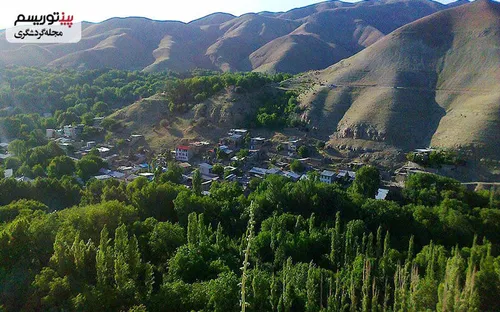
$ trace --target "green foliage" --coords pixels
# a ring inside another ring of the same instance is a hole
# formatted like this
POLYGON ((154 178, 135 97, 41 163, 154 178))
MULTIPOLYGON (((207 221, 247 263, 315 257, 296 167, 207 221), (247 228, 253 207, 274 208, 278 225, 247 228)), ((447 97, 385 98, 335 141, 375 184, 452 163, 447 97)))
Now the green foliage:
POLYGON ((110 117, 109 117, 102 120, 101 125, 104 129, 109 131, 112 132, 117 131, 115 130, 119 129, 120 125, 118 121, 110 117))
POLYGON ((297 126, 301 123, 297 115, 298 109, 295 93, 291 91, 283 92, 276 92, 266 91, 261 95, 260 102, 261 104, 257 112, 256 118, 256 124, 259 126, 272 129, 284 126, 297 126))
POLYGON ((17 171, 22 164, 22 161, 17 157, 10 157, 6 159, 4 163, 4 167, 7 169, 13 169, 13 171, 17 171))
POLYGON ((167 167, 167 171, 160 176, 160 181, 163 182, 170 182, 179 184, 182 180, 182 176, 183 170, 177 163, 171 162, 170 162, 167 167))
POLYGON ((324 149, 326 144, 324 141, 322 141, 318 140, 316 144, 316 148, 320 150, 324 149))
POLYGON ((8 222, 12 221, 19 215, 24 214, 28 214, 33 211, 39 210, 40 211, 48 211, 49 209, 47 206, 40 202, 33 200, 20 199, 20 200, 11 202, 10 204, 4 206, 0 206, 0 222, 8 222))
POLYGON ((202 191, 201 187, 202 181, 201 173, 199 169, 196 169, 193 173, 192 180, 192 184, 193 192, 197 195, 201 195, 201 191, 202 191))
POLYGON ((72 159, 67 156, 59 156, 52 159, 47 168, 47 173, 49 177, 55 178, 59 178, 66 175, 70 176, 74 174, 75 168, 76 168, 75 163, 72 159))
POLYGON ((309 155, 309 149, 305 146, 304 145, 300 146, 297 150, 297 154, 302 158, 308 157, 309 155))
POLYGON ((424 155, 419 153, 413 152, 407 153, 406 158, 410 161, 412 161, 427 167, 434 167, 439 168, 443 165, 464 165, 465 161, 462 155, 459 155, 456 151, 446 150, 440 150, 436 151, 431 151, 428 155, 424 155))
POLYGON ((374 198, 377 193, 378 189, 380 185, 380 174, 377 168, 370 166, 364 166, 357 171, 355 179, 350 189, 354 193, 361 195, 366 198, 374 198))
MULTIPOLYGON (((37 178, 33 183, 18 182, 14 179, 0 179, 0 299, 5 311, 37 310, 100 311, 234 311, 242 309, 249 311, 497 311, 500 286, 500 266, 499 247, 500 217, 492 191, 469 192, 455 181, 431 175, 411 176, 404 191, 405 198, 401 203, 370 198, 379 182, 378 172, 369 166, 357 171, 355 183, 348 192, 342 185, 320 183, 316 177, 295 182, 275 174, 251 182, 249 195, 238 183, 214 182, 207 197, 176 183, 179 178, 178 167, 169 163, 169 170, 151 181, 141 177, 127 184, 116 180, 89 180, 83 188, 60 168, 68 160, 49 151, 34 158, 48 163, 49 178, 37 178)), ((84 159, 105 165, 93 150, 84 159)), ((51 149, 40 145, 41 150, 51 149)))
POLYGON ((458 181, 438 175, 423 173, 418 173, 409 176, 405 183, 404 195, 407 200, 415 204, 434 205, 438 204, 445 196, 457 197, 461 197, 464 192, 463 188, 458 181))
POLYGON ((296 159, 292 161, 290 165, 290 169, 295 172, 300 173, 304 171, 305 170, 304 166, 301 161, 300 161, 296 159))
POLYGON ((247 149, 243 149, 239 150, 236 154, 236 156, 240 159, 247 157, 249 154, 249 150, 247 149))
POLYGON ((98 174, 99 170, 108 166, 104 162, 100 157, 94 154, 90 153, 80 159, 76 164, 76 174, 85 181, 89 179, 93 176, 98 174))
POLYGON ((224 174, 224 167, 220 164, 215 164, 212 169, 211 172, 214 174, 216 174, 220 176, 221 178, 224 174))

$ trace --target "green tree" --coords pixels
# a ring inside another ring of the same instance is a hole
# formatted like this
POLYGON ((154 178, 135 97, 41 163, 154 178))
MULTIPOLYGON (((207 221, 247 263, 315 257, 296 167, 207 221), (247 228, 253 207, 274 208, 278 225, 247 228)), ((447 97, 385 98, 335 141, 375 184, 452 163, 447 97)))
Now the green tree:
POLYGON ((34 178, 39 177, 44 177, 45 175, 45 171, 41 165, 39 164, 38 164, 34 166, 32 172, 34 178))
POLYGON ((92 107, 92 111, 97 115, 100 116, 104 116, 108 112, 109 108, 108 104, 107 104, 102 101, 98 101, 100 102, 96 102, 92 107))
POLYGON ((309 149, 304 145, 300 146, 297 150, 297 154, 302 158, 308 157, 309 155, 309 149))
POLYGON ((219 175, 221 178, 224 174, 224 167, 220 164, 215 164, 212 169, 212 173, 215 174, 219 175))
POLYGON ((20 166, 16 172, 16 175, 19 176, 32 177, 32 172, 30 168, 27 164, 23 164, 21 167, 20 166))
POLYGON ((182 182, 183 176, 182 178, 183 170, 177 163, 171 162, 167 164, 167 171, 161 174, 159 179, 162 183, 166 182, 170 182, 174 183, 179 184, 182 182))
POLYGON ((14 172, 17 171, 22 164, 22 161, 17 157, 10 157, 5 160, 4 167, 7 169, 12 169, 14 172))
POLYGON ((28 147, 26 146, 26 142, 22 140, 17 139, 10 142, 8 147, 8 151, 21 159, 23 159, 25 155, 28 150, 28 147))
POLYGON ((87 126, 93 126, 94 122, 94 119, 95 115, 89 112, 83 114, 81 118, 82 123, 87 126))
POLYGON ((351 191, 357 194, 359 194, 367 198, 374 198, 378 191, 380 183, 380 174, 377 168, 370 166, 364 166, 356 172, 356 176, 354 181, 350 188, 351 191))
POLYGON ((52 159, 47 168, 47 173, 49 177, 54 178, 59 178, 65 175, 71 176, 74 173, 76 168, 75 163, 70 157, 66 156, 59 156, 52 159))
POLYGON ((110 243, 111 239, 109 238, 109 234, 106 226, 101 230, 100 239, 100 243, 96 255, 97 285, 101 292, 107 292, 112 286, 113 279, 114 275, 114 264, 113 249, 110 243))
POLYGON ((290 169, 295 172, 299 173, 304 171, 304 166, 301 161, 300 161, 296 159, 292 161, 290 165, 290 169))
POLYGON ((202 181, 201 173, 199 169, 196 169, 193 174, 192 181, 193 192, 198 195, 201 195, 201 191, 202 191, 201 187, 202 181))

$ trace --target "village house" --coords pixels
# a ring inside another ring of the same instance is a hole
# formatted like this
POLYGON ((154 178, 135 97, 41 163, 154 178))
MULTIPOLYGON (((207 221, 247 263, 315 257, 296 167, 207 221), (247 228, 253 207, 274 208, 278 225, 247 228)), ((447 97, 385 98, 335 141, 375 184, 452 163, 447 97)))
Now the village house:
POLYGON ((56 138, 57 134, 56 130, 54 129, 46 129, 46 138, 49 139, 56 138))
POLYGON ((100 157, 104 158, 108 156, 110 151, 110 149, 106 147, 101 147, 97 148, 97 149, 100 155, 100 157))
POLYGON ((286 143, 288 147, 288 150, 292 152, 296 152, 301 145, 301 140, 299 139, 294 139, 296 140, 291 140, 286 143))
POLYGON ((139 134, 132 134, 127 140, 131 146, 134 145, 140 141, 144 139, 144 136, 139 134))
POLYGON ((379 188, 377 192, 377 196, 376 194, 375 199, 380 200, 385 200, 389 192, 389 189, 387 189, 379 188))
POLYGON ((175 152, 175 159, 179 161, 186 162, 187 162, 191 159, 192 155, 192 154, 191 150, 189 146, 177 146, 175 152))
POLYGON ((0 164, 1 164, 8 158, 14 156, 8 153, 6 154, 0 154, 0 164))
POLYGON ((320 181, 328 184, 332 184, 333 183, 336 176, 336 175, 334 172, 326 170, 325 170, 321 172, 320 177, 320 181))
POLYGON ((208 153, 210 149, 210 143, 205 141, 196 141, 198 142, 193 142, 189 143, 190 151, 190 157, 192 157, 196 155, 204 155, 208 153))
POLYGON ((420 149, 415 149, 413 153, 424 161, 425 161, 429 160, 430 154, 435 150, 431 148, 418 148, 420 149))
POLYGON ((4 171, 4 176, 5 178, 9 178, 13 177, 13 169, 7 169, 5 170, 4 171))
POLYGON ((221 145, 220 147, 219 145, 219 150, 225 154, 229 157, 230 157, 234 154, 234 150, 229 148, 229 146, 225 145, 221 145))
POLYGON ((202 175, 206 175, 208 176, 212 174, 211 169, 212 171, 213 166, 207 163, 202 163, 200 164, 199 165, 200 172, 202 175))
POLYGON ((181 167, 182 168, 184 173, 189 173, 192 166, 190 166, 192 165, 186 162, 181 162, 183 163, 179 163, 179 167, 181 167))
POLYGON ((257 150, 261 149, 264 145, 266 141, 266 139, 262 137, 254 137, 256 138, 251 138, 250 143, 250 150, 257 150))
POLYGON ((292 171, 284 171, 284 176, 288 177, 289 178, 294 182, 297 182, 301 177, 301 175, 296 173, 292 171))
POLYGON ((262 177, 266 175, 267 173, 267 169, 262 168, 258 167, 253 167, 247 172, 251 175, 253 175, 257 177, 262 177))
POLYGON ((63 132, 64 136, 74 139, 75 139, 81 135, 83 131, 84 127, 84 125, 82 124, 76 125, 78 126, 67 125, 63 127, 63 132))
POLYGON ((249 133, 247 129, 230 129, 230 131, 228 133, 229 136, 231 136, 235 134, 236 134, 240 135, 244 137, 249 133))

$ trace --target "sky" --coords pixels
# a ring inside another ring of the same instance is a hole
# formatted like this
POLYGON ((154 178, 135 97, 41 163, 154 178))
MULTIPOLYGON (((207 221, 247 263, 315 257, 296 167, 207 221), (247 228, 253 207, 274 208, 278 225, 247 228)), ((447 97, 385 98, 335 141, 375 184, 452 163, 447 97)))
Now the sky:
MULTIPOLYGON (((9 1, 8 5, 4 5, 0 11, 0 29, 12 27, 19 14, 30 15, 44 15, 56 12, 63 12, 74 16, 75 22, 82 21, 100 22, 112 17, 142 16, 157 20, 176 20, 187 22, 215 12, 225 12, 237 15, 252 12, 270 11, 274 12, 283 11, 320 2, 320 0, 252 0, 241 1, 231 0, 137 0, 128 1, 94 0, 26 0, 22 1, 9 1)), ((454 0, 437 0, 442 3, 454 2, 454 0)), ((345 0, 345 2, 358 2, 355 0, 345 0)))

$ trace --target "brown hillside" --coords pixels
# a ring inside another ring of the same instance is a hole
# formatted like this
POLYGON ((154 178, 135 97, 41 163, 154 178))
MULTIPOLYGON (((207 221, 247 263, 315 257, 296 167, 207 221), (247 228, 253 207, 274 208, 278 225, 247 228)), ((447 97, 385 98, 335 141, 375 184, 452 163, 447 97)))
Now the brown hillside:
POLYGON ((166 70, 183 71, 199 68, 228 71, 285 71, 293 73, 309 70, 325 68, 341 59, 351 56, 376 42, 395 29, 408 23, 448 7, 430 0, 372 0, 355 3, 346 3, 339 1, 328 1, 282 13, 264 12, 236 17, 225 13, 214 13, 189 23, 173 21, 157 21, 139 17, 112 18, 100 23, 84 23, 82 39, 79 43, 42 45, 37 46, 6 43, 4 32, 0 30, 0 64, 8 64, 81 68, 97 68, 106 67, 126 69, 143 69, 149 71, 166 70))
POLYGON ((498 159, 500 154, 500 88, 500 4, 489 0, 479 0, 469 4, 437 13, 400 28, 351 58, 342 61, 326 70, 305 75, 295 82, 296 86, 310 85, 311 89, 302 96, 303 103, 308 109, 308 117, 326 137, 331 134, 331 144, 337 147, 353 149, 366 148, 378 150, 393 147, 404 150, 420 147, 433 146, 465 149, 481 155, 498 159))

